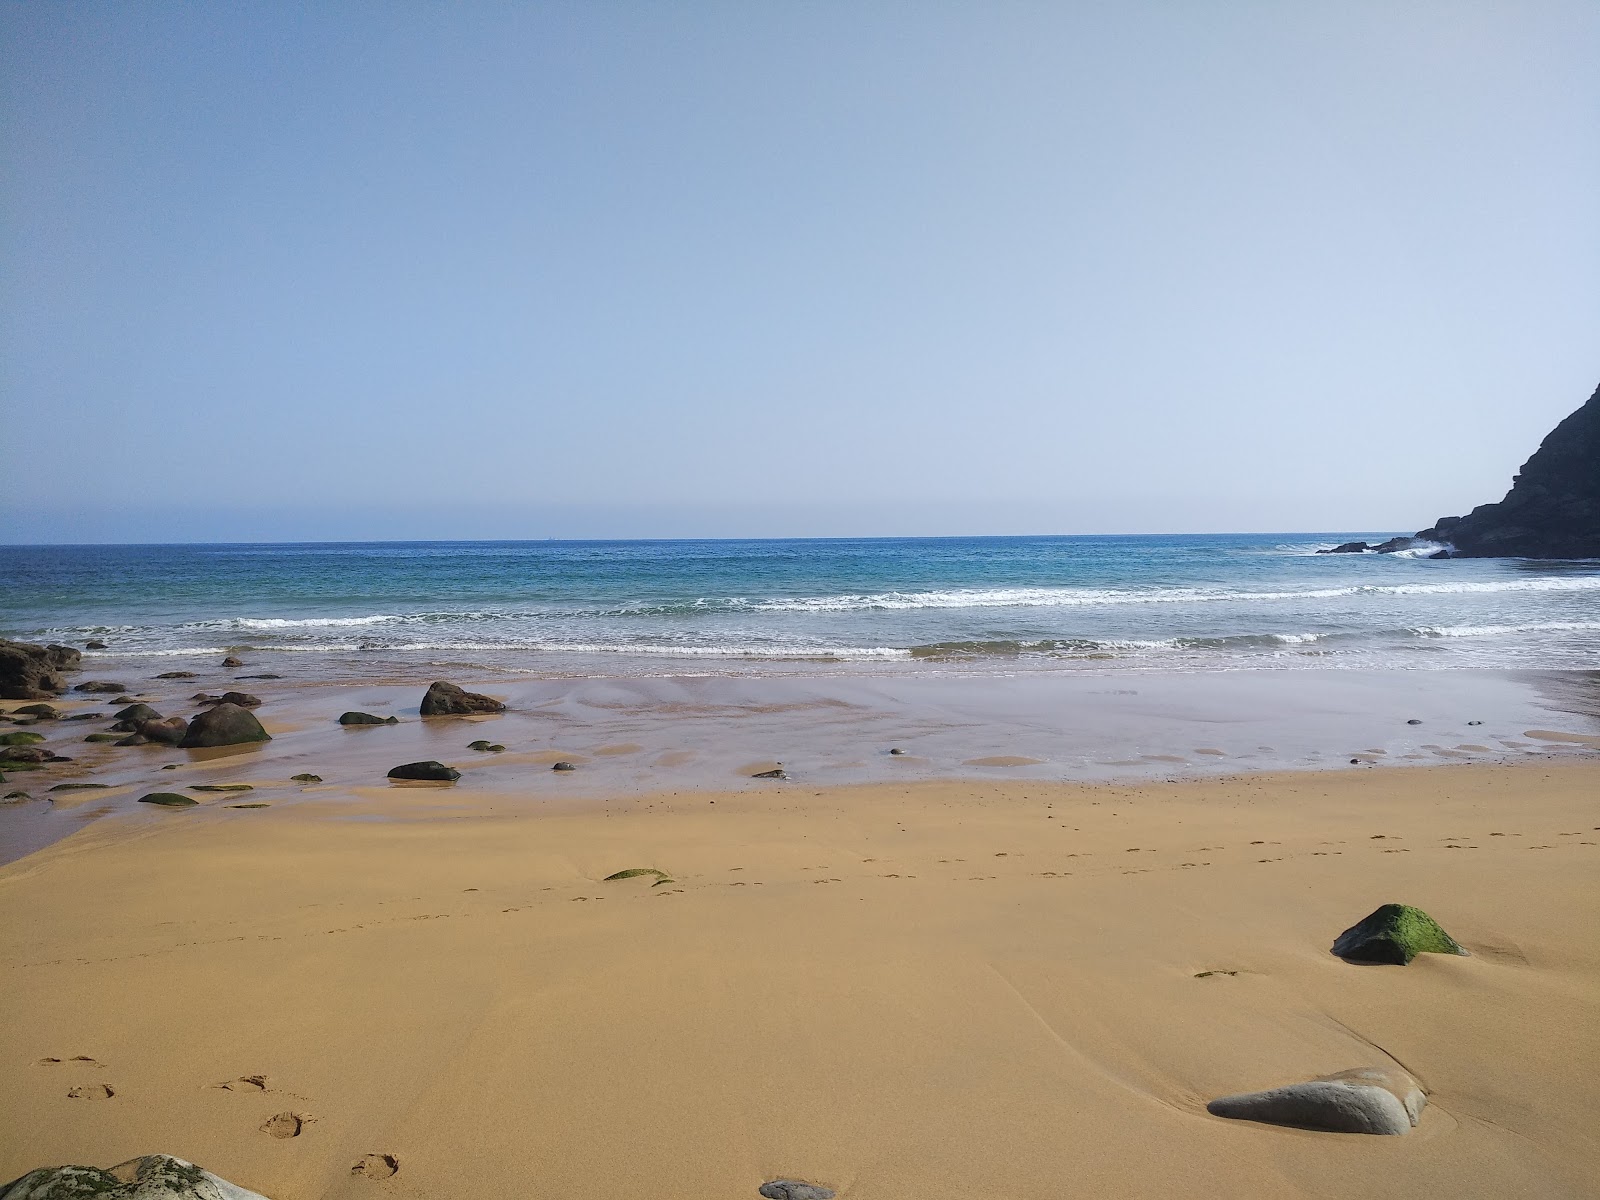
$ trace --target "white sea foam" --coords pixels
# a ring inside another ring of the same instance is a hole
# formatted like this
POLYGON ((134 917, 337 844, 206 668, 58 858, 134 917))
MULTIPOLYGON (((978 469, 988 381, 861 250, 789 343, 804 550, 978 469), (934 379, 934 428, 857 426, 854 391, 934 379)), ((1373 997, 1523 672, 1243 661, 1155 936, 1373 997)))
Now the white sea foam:
POLYGON ((1455 638, 1504 636, 1513 634, 1547 632, 1587 632, 1600 631, 1600 622, 1538 622, 1523 624, 1500 624, 1417 627, 1410 631, 1421 636, 1455 638))
POLYGON ((1287 591, 1232 591, 1224 589, 1154 588, 1146 590, 1050 588, 965 589, 911 593, 898 592, 766 600, 748 605, 755 611, 821 612, 878 609, 884 610, 1088 606, 1142 604, 1296 601, 1360 596, 1477 594, 1484 593, 1600 590, 1600 574, 1580 576, 1543 576, 1535 578, 1437 583, 1373 584, 1287 591))

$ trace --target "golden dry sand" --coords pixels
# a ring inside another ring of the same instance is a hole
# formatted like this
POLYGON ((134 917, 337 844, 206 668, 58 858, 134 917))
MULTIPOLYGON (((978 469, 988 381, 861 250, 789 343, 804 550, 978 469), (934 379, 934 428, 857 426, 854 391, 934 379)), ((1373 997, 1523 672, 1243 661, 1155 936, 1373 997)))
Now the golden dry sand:
POLYGON ((1130 788, 992 781, 664 796, 554 809, 456 788, 213 795, 199 807, 104 821, 0 871, 0 1180, 46 1164, 174 1153, 278 1200, 371 1197, 746 1200, 770 1177, 813 1178, 851 1200, 1106 1197, 1570 1197, 1595 1195, 1600 1174, 1600 766, 1522 764, 1252 776, 1130 788), (1209 1117, 1207 1098, 1397 1060, 1432 1093, 1418 1130, 1396 1138, 1307 1133, 1209 1117), (1474 956, 1423 956, 1407 968, 1350 966, 1327 953, 1335 934, 1386 900, 1423 906, 1474 956), (613 882, 603 877, 636 866, 666 872, 613 882))

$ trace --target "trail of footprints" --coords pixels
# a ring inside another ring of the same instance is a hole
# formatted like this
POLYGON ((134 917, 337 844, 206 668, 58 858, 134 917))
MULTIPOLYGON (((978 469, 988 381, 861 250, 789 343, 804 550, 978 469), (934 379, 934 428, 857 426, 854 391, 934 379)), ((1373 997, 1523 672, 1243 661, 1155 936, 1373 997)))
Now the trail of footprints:
MULTIPOLYGON (((303 1111, 283 1110, 268 1117, 258 1127, 260 1132, 276 1140, 287 1140, 300 1137, 317 1118, 303 1111)), ((379 1181, 393 1176, 401 1169, 398 1157, 390 1153, 374 1152, 365 1155, 351 1166, 351 1174, 379 1181)), ((236 1077, 211 1086, 213 1090, 257 1096, 276 1091, 263 1074, 236 1077)), ((77 1100, 114 1099, 118 1094, 117 1088, 111 1084, 94 1082, 74 1085, 67 1090, 67 1098, 77 1100)), ((87 1055, 74 1055, 69 1058, 45 1057, 36 1061, 36 1066, 46 1068, 72 1067, 104 1069, 106 1065, 87 1055)))

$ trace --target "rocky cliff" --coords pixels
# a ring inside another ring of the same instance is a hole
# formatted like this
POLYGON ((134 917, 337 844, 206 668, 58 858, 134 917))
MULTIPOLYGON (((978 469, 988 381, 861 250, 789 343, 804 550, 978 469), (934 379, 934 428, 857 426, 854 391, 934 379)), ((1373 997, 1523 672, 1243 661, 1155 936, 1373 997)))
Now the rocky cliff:
POLYGON ((1503 501, 1479 506, 1463 517, 1441 517, 1433 527, 1419 532, 1416 537, 1449 546, 1448 557, 1600 558, 1600 392, 1598 388, 1585 404, 1557 425, 1519 472, 1503 501))

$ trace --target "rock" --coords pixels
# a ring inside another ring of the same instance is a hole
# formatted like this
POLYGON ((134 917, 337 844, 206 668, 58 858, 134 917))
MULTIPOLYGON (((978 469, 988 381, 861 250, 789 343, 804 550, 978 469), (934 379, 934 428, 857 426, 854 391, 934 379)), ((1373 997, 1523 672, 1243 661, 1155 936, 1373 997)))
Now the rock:
POLYGON ((4 800, 31 799, 30 794, 25 791, 19 790, 15 790, 5 793, 4 800))
POLYGON ((177 793, 163 792, 161 793, 153 793, 140 797, 138 802, 155 805, 175 807, 184 807, 197 806, 199 802, 190 797, 177 793))
POLYGON ((0 735, 0 746, 27 746, 38 745, 46 740, 43 735, 27 731, 16 731, 0 735))
POLYGON ((468 744, 468 748, 474 750, 484 752, 502 752, 507 748, 502 744, 492 743, 487 740, 479 739, 468 744))
POLYGON ((104 714, 94 711, 71 714, 62 719, 69 721, 74 721, 97 720, 104 719, 104 714))
POLYGON ((551 770, 559 772, 569 772, 577 769, 574 763, 563 760, 553 764, 551 770))
POLYGON ((230 655, 224 658, 220 665, 226 668, 237 668, 245 665, 242 660, 230 655))
POLYGON ((162 673, 154 677, 159 680, 180 679, 188 679, 196 677, 193 672, 179 670, 162 673))
POLYGON ((203 704, 219 698, 203 691, 193 695, 191 698, 192 702, 203 704))
POLYGON ((85 643, 85 649, 92 650, 104 650, 108 648, 107 643, 97 640, 90 640, 85 643))
POLYGON ((248 679, 273 680, 284 678, 280 674, 262 673, 261 674, 241 675, 235 677, 241 680, 248 679))
POLYGON ((126 684, 108 681, 88 681, 75 685, 73 691, 95 694, 110 694, 119 695, 129 690, 126 684))
POLYGON ((136 732, 150 741, 175 746, 181 744, 187 733, 189 723, 180 716, 164 719, 145 720, 139 723, 136 732))
POLYGON ((1419 719, 1408 719, 1406 723, 1411 726, 1421 725, 1423 722, 1419 719))
POLYGON ((1332 1132, 1402 1135, 1414 1128, 1427 1099, 1416 1081, 1402 1071, 1360 1068, 1270 1090, 1227 1096, 1211 1101, 1206 1108, 1215 1116, 1332 1132))
POLYGON ((89 790, 108 790, 112 785, 104 783, 76 782, 67 782, 53 785, 49 790, 53 792, 59 792, 89 790))
POLYGON ((1425 952, 1464 955, 1468 953, 1422 910, 1408 905, 1389 903, 1382 906, 1339 935, 1332 947, 1332 953, 1348 961, 1406 965, 1419 953, 1425 952))
POLYGON ((43 746, 33 745, 12 745, 0 746, 0 761, 7 764, 20 763, 42 763, 50 761, 53 757, 52 752, 43 746))
POLYGON ((264 702, 259 698, 253 695, 236 691, 228 691, 219 696, 207 696, 203 699, 196 697, 199 703, 208 705, 231 704, 243 708, 251 708, 258 707, 264 702))
POLYGON ((430 760, 396 766, 389 771, 387 777, 391 779, 426 781, 453 781, 459 779, 460 773, 454 769, 436 761, 430 760))
POLYGON ((1416 534, 1419 539, 1447 544, 1449 557, 1520 557, 1541 559, 1600 558, 1600 391, 1599 387, 1586 403, 1556 426, 1521 469, 1503 500, 1477 507, 1465 516, 1440 518, 1435 525, 1416 534))
POLYGON ((272 740, 255 716, 246 709, 231 703, 223 702, 193 718, 184 737, 178 744, 181 748, 200 748, 244 744, 272 740))
POLYGON ((304 783, 322 782, 322 777, 311 773, 302 773, 291 776, 292 781, 304 783))
POLYGON ((130 727, 142 721, 161 719, 161 714, 151 706, 142 702, 137 702, 113 714, 117 721, 129 723, 130 727))
POLYGON ((94 733, 86 736, 83 741, 87 743, 113 743, 117 742, 121 739, 117 733, 94 733))
POLYGON ((836 1195, 833 1190, 820 1185, 793 1180, 782 1179, 765 1183, 758 1189, 759 1195, 770 1200, 831 1200, 836 1195))
POLYGON ((1393 553, 1403 550, 1417 549, 1430 544, 1427 540, 1412 536, 1398 536, 1370 548, 1376 553, 1393 553))
POLYGON ((456 685, 441 680, 432 684, 421 701, 420 711, 422 716, 459 715, 499 712, 505 711, 505 705, 487 696, 467 692, 456 685))
POLYGON ((14 714, 29 715, 41 720, 50 720, 57 719, 59 715, 58 710, 46 703, 37 703, 23 706, 13 710, 14 714))
POLYGON ((219 793, 244 792, 254 790, 254 785, 236 783, 234 784, 217 784, 189 785, 191 790, 200 792, 219 793))
POLYGON ((77 1165, 40 1168, 0 1188, 0 1200, 268 1200, 262 1195, 233 1184, 184 1160, 165 1155, 149 1155, 124 1162, 107 1170, 77 1165))
POLYGON ((134 732, 114 743, 117 747, 128 747, 145 745, 150 743, 150 739, 139 732, 134 732))
POLYGON ((43 646, 0 639, 0 699, 38 700, 63 692, 67 686, 60 672, 75 669, 79 666, 81 655, 75 648, 53 645, 43 646))
POLYGON ((1320 555, 1325 554, 1339 554, 1362 553, 1371 551, 1375 548, 1364 541, 1353 541, 1344 543, 1330 549, 1321 549, 1315 552, 1320 555))
POLYGON ((787 773, 781 768, 776 768, 771 770, 754 773, 750 778, 761 779, 789 779, 787 773))
POLYGON ((399 723, 397 716, 379 717, 369 713, 354 711, 349 711, 342 714, 338 719, 338 723, 344 726, 394 725, 399 723))
POLYGON ((888 753, 892 756, 903 756, 907 752, 900 748, 896 747, 889 749, 888 753))

